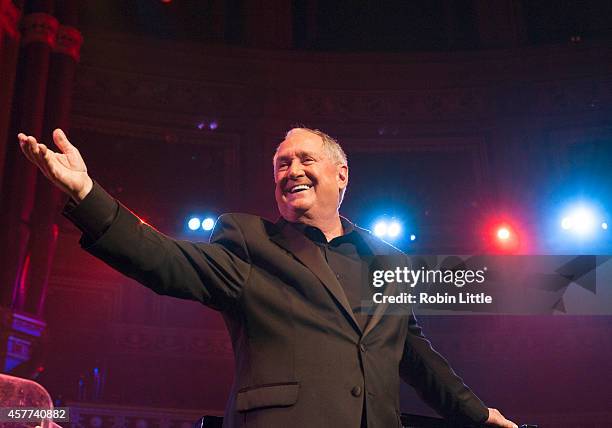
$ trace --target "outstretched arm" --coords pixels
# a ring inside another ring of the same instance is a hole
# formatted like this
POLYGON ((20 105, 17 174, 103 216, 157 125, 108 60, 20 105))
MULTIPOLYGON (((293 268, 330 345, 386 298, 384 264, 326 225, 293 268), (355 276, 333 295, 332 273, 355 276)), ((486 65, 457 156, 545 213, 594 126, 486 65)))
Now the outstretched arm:
POLYGON ((45 145, 38 143, 34 137, 19 134, 18 138, 23 153, 55 185, 75 200, 64 213, 71 220, 84 232, 81 244, 84 249, 117 270, 160 294, 199 301, 206 305, 219 310, 227 309, 236 303, 248 278, 251 268, 248 251, 239 223, 230 215, 223 216, 218 220, 211 238, 211 244, 196 243, 176 240, 161 233, 140 220, 137 216, 109 195, 89 177, 85 164, 77 148, 72 145, 60 129, 53 132, 53 140, 61 152, 54 152, 45 145))
POLYGON ((445 359, 434 349, 424 335, 414 315, 410 315, 407 335, 402 359, 400 363, 400 375, 402 379, 414 387, 421 397, 431 406, 448 419, 464 424, 469 423, 478 425, 483 424, 506 428, 517 428, 516 424, 506 418, 496 409, 486 407, 482 402, 453 370, 445 359))

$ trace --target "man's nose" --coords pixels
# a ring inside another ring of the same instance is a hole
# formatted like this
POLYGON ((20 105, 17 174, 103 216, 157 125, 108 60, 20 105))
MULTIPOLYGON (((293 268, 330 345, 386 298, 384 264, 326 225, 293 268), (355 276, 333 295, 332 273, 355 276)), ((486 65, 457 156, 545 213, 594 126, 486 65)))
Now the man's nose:
POLYGON ((302 166, 300 162, 292 162, 289 166, 288 174, 291 179, 297 178, 303 176, 304 172, 302 166))

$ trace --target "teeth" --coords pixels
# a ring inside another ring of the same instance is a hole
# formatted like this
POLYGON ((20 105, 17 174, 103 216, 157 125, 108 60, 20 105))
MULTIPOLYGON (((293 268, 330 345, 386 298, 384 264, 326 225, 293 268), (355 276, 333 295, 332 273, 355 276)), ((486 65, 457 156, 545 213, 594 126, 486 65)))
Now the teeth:
POLYGON ((302 190, 306 190, 310 188, 310 187, 311 186, 303 184, 305 185, 298 185, 293 187, 290 191, 291 193, 295 193, 302 190))

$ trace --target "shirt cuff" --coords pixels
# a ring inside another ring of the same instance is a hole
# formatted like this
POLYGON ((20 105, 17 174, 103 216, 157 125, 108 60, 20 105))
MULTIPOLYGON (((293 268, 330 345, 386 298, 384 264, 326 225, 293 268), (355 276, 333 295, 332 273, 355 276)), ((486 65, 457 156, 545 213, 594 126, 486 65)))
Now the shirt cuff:
POLYGON ((85 234, 94 241, 99 239, 108 229, 116 218, 119 207, 118 202, 111 196, 94 180, 92 189, 79 204, 70 198, 64 207, 62 214, 67 218, 85 234))

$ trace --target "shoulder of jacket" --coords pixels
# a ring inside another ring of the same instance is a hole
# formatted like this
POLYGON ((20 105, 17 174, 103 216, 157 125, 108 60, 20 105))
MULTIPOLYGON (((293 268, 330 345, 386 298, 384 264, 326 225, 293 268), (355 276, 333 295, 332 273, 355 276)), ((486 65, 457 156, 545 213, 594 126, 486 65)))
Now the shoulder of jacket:
POLYGON ((234 223, 238 225, 241 229, 246 230, 251 230, 254 228, 261 228, 261 227, 271 223, 270 221, 262 217, 253 214, 234 212, 229 213, 224 213, 219 216, 217 220, 218 224, 229 223, 234 223))

